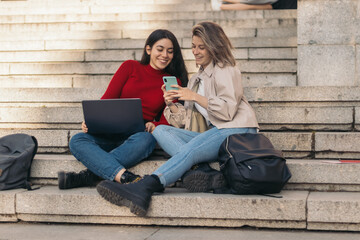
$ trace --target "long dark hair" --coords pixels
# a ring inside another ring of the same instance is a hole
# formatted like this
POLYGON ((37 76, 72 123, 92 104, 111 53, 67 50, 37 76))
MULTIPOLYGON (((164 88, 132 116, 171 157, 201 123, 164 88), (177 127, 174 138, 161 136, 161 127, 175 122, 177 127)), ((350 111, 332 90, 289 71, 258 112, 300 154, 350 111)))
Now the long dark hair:
POLYGON ((167 74, 173 75, 180 79, 181 83, 181 86, 186 87, 188 82, 188 73, 185 65, 180 47, 178 42, 174 34, 167 30, 163 29, 159 29, 152 32, 146 40, 144 48, 142 57, 140 63, 146 65, 150 63, 150 55, 147 54, 146 50, 146 46, 150 46, 151 49, 154 44, 158 41, 162 39, 168 39, 172 42, 173 46, 173 50, 174 56, 172 60, 168 66, 164 70, 167 74))

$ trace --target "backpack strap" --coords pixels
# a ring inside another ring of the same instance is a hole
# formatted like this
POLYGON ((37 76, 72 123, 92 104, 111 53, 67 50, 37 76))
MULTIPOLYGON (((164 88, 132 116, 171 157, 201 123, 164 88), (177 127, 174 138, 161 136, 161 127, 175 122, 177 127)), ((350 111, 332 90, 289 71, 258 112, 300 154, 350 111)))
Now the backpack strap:
POLYGON ((32 139, 35 145, 34 148, 31 159, 30 167, 29 167, 27 175, 27 180, 25 184, 25 188, 30 191, 40 189, 40 187, 32 188, 32 185, 30 181, 31 166, 34 158, 37 152, 38 147, 38 143, 37 139, 33 136, 31 136, 32 139))
POLYGON ((282 198, 284 197, 280 195, 266 194, 260 194, 260 195, 274 198, 282 198))

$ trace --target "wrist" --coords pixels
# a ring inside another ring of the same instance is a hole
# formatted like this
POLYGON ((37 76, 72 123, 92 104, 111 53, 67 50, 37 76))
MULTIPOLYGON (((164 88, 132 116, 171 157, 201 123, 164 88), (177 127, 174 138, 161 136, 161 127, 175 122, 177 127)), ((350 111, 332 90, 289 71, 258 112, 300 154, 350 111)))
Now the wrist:
POLYGON ((197 93, 193 93, 192 100, 192 101, 197 102, 198 98, 197 99, 198 94, 197 93))

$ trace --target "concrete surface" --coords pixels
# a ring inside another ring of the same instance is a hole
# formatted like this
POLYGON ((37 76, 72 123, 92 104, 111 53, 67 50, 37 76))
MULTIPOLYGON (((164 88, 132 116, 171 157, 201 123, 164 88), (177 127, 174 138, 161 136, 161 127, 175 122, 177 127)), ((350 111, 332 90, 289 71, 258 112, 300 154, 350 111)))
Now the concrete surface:
POLYGON ((308 239, 315 240, 358 240, 360 237, 360 233, 328 232, 306 231, 262 230, 250 228, 236 228, 232 229, 214 228, 185 228, 163 227, 135 227, 121 226, 87 225, 73 224, 75 225, 57 224, 36 224, 18 223, 12 224, 3 222, 0 226, 0 240, 13 240, 17 239, 36 240, 50 239, 53 240, 64 240, 62 239, 73 240, 83 239, 90 240, 100 240, 104 239, 109 240, 113 239, 130 240, 198 240, 250 240, 254 239, 269 240, 304 240, 308 239))
MULTIPOLYGON (((346 188, 352 185, 360 187, 360 180, 358 174, 360 171, 360 164, 334 164, 338 161, 334 160, 330 161, 328 160, 317 160, 295 159, 288 159, 287 164, 292 174, 289 184, 297 185, 304 184, 308 184, 315 188, 324 189, 324 185, 337 185, 342 186, 342 191, 347 191, 346 188), (322 188, 318 187, 323 186, 322 188)), ((37 181, 41 179, 52 179, 57 182, 57 171, 71 171, 78 172, 86 168, 84 165, 75 159, 72 155, 48 154, 36 154, 31 170, 31 177, 37 181)), ((154 156, 150 160, 144 161, 140 164, 132 168, 131 171, 141 175, 149 174, 156 170, 160 166, 164 163, 165 159, 160 156, 154 156)), ((211 164, 215 168, 219 168, 217 163, 211 164)), ((353 187, 348 190, 354 191, 353 187)), ((308 190, 310 189, 304 188, 301 190, 308 190)))
POLYGON ((145 225, 211 226, 238 227, 246 225, 259 227, 286 228, 306 228, 306 200, 308 196, 308 191, 281 191, 282 198, 274 198, 258 195, 226 195, 207 193, 192 193, 180 188, 167 188, 164 194, 153 195, 148 213, 146 218, 134 217, 127 207, 121 207, 111 204, 100 197, 94 188, 81 188, 62 191, 55 186, 46 186, 36 191, 20 193, 16 195, 16 212, 20 220, 36 222, 75 222, 94 223, 145 225))
POLYGON ((316 86, 320 85, 335 86, 358 86, 359 82, 358 72, 356 62, 359 62, 359 56, 355 54, 358 46, 360 14, 359 13, 359 0, 300 0, 298 6, 298 82, 299 86, 316 86))

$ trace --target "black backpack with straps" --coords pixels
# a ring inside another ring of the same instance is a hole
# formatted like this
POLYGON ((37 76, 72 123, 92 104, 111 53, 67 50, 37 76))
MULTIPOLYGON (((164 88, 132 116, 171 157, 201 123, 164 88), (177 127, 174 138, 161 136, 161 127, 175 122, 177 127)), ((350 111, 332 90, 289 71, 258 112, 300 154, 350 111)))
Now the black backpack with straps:
POLYGON ((34 157, 37 151, 38 145, 37 140, 35 137, 25 134, 12 134, 0 138, 0 190, 4 190, 20 188, 25 188, 31 191, 30 174, 30 168, 34 157))
POLYGON ((247 133, 245 134, 234 134, 229 136, 222 144, 219 150, 219 159, 220 169, 224 175, 228 183, 228 189, 222 189, 219 193, 244 194, 268 194, 279 193, 291 177, 291 174, 286 164, 286 160, 282 156, 281 151, 275 150, 270 140, 261 134, 253 134, 247 133))

